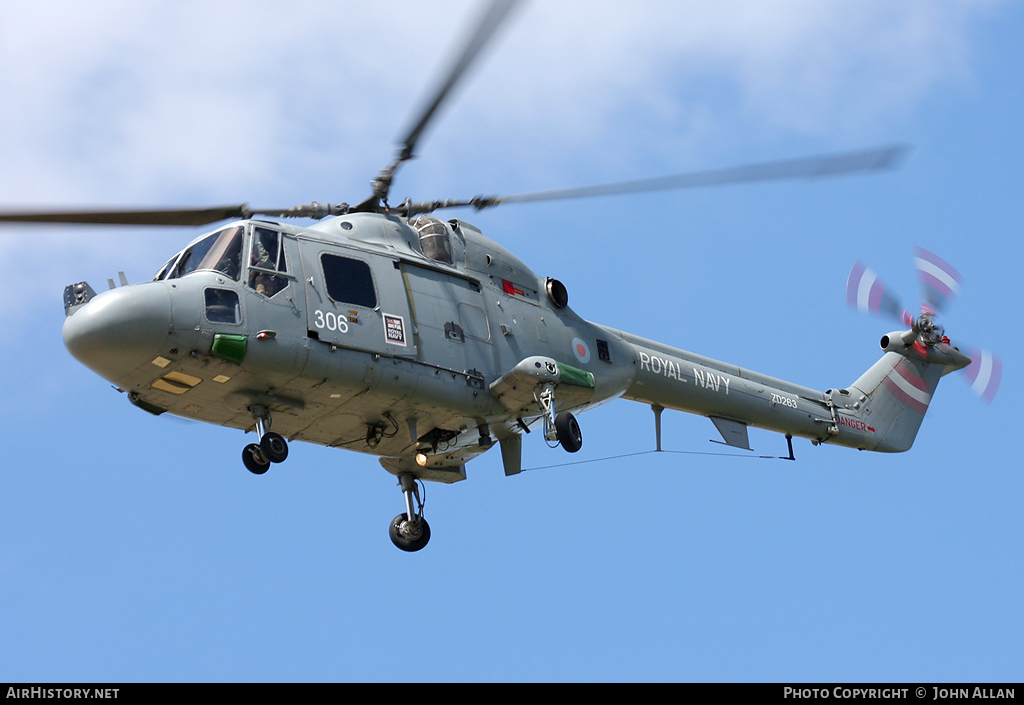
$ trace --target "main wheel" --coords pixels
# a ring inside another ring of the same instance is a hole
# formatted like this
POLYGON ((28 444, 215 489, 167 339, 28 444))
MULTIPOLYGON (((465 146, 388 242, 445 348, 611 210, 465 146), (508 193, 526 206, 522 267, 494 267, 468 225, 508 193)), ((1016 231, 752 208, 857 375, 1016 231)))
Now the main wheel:
POLYGON ((243 463, 248 470, 255 474, 264 474, 270 468, 270 463, 266 458, 260 445, 253 443, 246 446, 243 450, 242 455, 243 463))
POLYGON ((569 411, 564 411, 556 414, 555 423, 556 437, 563 447, 567 452, 574 453, 580 450, 582 446, 582 434, 578 423, 573 415, 569 411))
POLYGON ((391 524, 389 533, 392 541, 397 547, 405 551, 414 552, 419 550, 426 546, 430 538, 430 529, 426 519, 420 518, 412 522, 407 519, 407 515, 403 513, 395 517, 391 524))
POLYGON ((264 434, 259 444, 267 460, 273 463, 279 463, 284 461, 288 456, 288 446, 286 440, 279 434, 273 432, 269 432, 264 434))

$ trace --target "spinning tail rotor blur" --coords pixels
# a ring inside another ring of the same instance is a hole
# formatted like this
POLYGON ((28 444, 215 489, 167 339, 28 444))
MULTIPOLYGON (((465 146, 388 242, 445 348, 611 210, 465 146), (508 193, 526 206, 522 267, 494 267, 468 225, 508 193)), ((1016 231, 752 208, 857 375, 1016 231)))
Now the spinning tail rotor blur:
MULTIPOLYGON (((921 313, 915 317, 901 303, 899 299, 874 271, 861 261, 855 263, 848 277, 846 296, 848 305, 862 313, 892 318, 912 328, 902 338, 925 358, 931 346, 950 343, 942 327, 935 324, 933 319, 941 312, 947 310, 961 290, 963 279, 960 273, 942 258, 927 250, 917 247, 914 258, 921 290, 921 313)), ((989 351, 971 347, 970 354, 972 362, 964 371, 965 377, 973 392, 989 404, 995 398, 1001 380, 1002 368, 1001 359, 989 351)))

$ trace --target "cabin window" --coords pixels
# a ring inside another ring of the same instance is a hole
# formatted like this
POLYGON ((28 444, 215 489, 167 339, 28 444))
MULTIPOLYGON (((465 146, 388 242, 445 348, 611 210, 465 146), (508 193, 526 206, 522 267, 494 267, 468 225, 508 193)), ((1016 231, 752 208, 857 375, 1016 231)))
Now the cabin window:
POLYGON ((210 234, 188 248, 182 253, 175 266, 167 275, 168 279, 178 278, 198 270, 210 270, 217 271, 235 280, 239 278, 242 244, 243 226, 232 226, 210 234))
POLYGON ((369 265, 364 261, 323 253, 321 260, 328 296, 335 302, 360 306, 373 309, 377 304, 377 298, 369 265))
POLYGON ((286 287, 288 283, 288 278, 277 274, 287 272, 287 266, 284 248, 279 231, 257 226, 253 228, 248 286, 259 294, 270 297, 275 295, 286 287))
POLYGON ((240 307, 238 294, 232 290, 213 288, 206 288, 205 293, 205 314, 208 321, 214 323, 238 324, 240 320, 240 307))

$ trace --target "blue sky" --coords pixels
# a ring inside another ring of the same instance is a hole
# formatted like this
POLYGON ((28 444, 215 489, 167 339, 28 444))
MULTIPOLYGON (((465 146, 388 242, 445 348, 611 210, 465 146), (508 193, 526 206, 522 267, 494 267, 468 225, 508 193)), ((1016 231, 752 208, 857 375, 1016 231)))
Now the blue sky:
MULTIPOLYGON (((959 378, 944 379, 911 452, 884 456, 795 442, 797 462, 691 454, 644 455, 504 476, 496 450, 472 462, 462 484, 426 487, 432 543, 419 554, 402 554, 387 540, 387 522, 403 508, 399 489, 373 457, 295 443, 287 463, 258 478, 242 468, 240 432, 141 412, 66 353, 60 340, 62 286, 85 278, 98 289, 121 269, 133 283, 147 279, 198 230, 6 228, 0 237, 10 295, 3 311, 7 460, 0 474, 0 681, 502 680, 1021 681, 1022 482, 1017 444, 1020 355, 1012 338, 1021 306, 1020 264, 1024 9, 1010 2, 792 2, 654 3, 533 3, 522 9, 425 138, 420 159, 403 167, 394 192, 427 199, 557 188, 903 142, 915 147, 901 171, 874 176, 516 206, 460 215, 570 290, 570 305, 586 318, 811 387, 847 386, 878 358, 877 339, 894 326, 845 308, 845 279, 855 259, 867 261, 909 304, 917 300, 913 246, 934 250, 964 274, 965 290, 942 320, 952 338, 1000 352, 1005 376, 995 403, 984 406, 959 378)), ((7 206, 251 203, 260 207, 362 199, 477 3, 296 3, 281 11, 266 3, 90 3, 87 10, 10 1, 0 11, 0 88, 11 102, 0 117, 0 200, 7 206)), ((616 401, 580 417, 585 446, 573 462, 653 449, 653 415, 642 405, 616 401)), ((670 411, 664 416, 666 449, 721 454, 709 420, 670 411)), ((527 468, 569 461, 533 434, 524 442, 527 468)), ((751 430, 756 455, 785 455, 782 436, 751 430)))

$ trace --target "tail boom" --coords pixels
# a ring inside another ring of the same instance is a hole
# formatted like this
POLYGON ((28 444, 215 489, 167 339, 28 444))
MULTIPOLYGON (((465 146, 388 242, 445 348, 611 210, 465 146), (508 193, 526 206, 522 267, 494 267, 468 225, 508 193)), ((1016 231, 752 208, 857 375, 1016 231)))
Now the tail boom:
POLYGON ((721 431, 722 422, 760 428, 825 443, 881 452, 901 452, 910 449, 942 374, 966 366, 971 360, 950 345, 935 346, 922 354, 911 345, 901 346, 898 351, 889 350, 848 389, 818 391, 622 332, 608 330, 633 348, 633 378, 623 397, 632 400, 709 417, 721 431))

